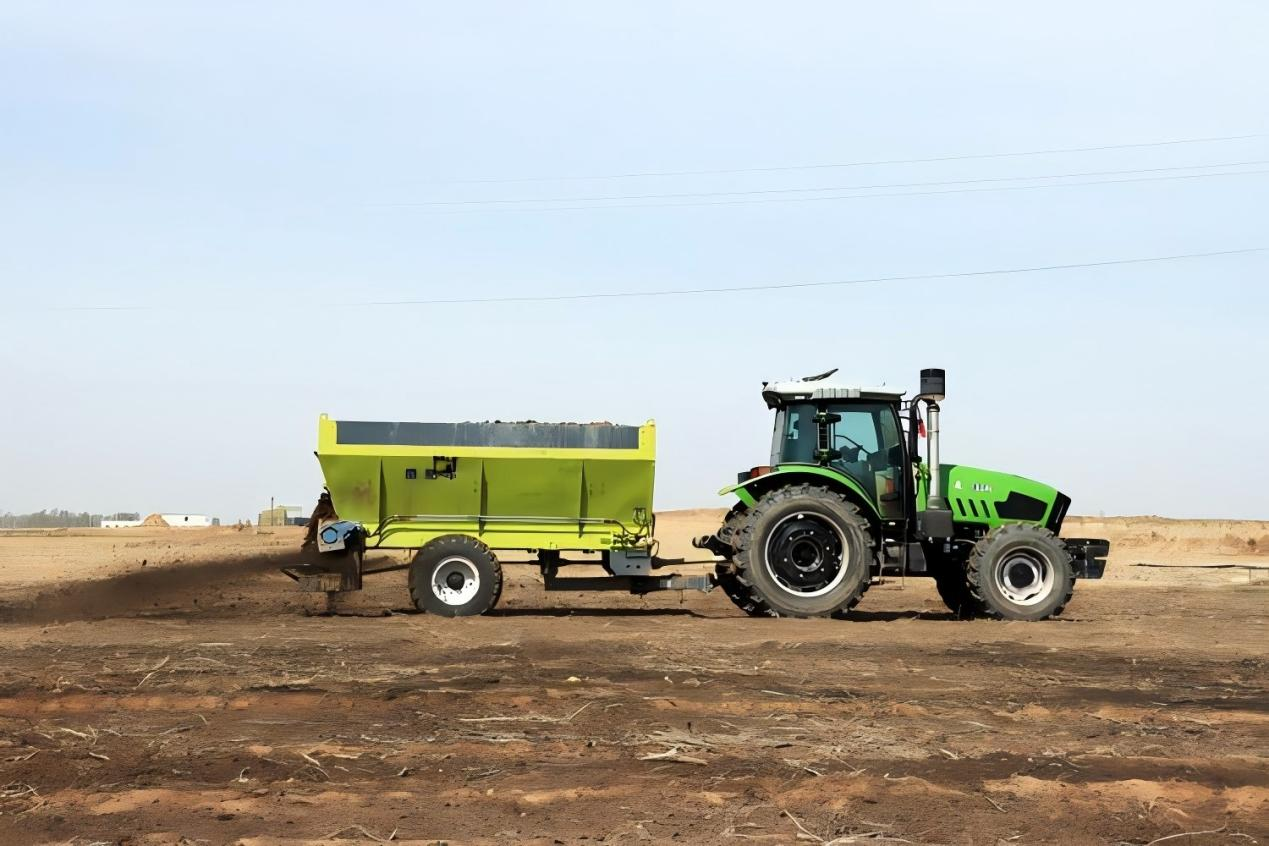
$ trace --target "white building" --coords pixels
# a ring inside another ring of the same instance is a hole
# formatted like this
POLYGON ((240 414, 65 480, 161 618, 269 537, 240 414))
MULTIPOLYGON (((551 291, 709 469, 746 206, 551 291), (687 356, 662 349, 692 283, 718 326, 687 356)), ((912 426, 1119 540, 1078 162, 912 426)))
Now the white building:
POLYGON ((144 520, 113 520, 103 519, 101 522, 101 528, 126 528, 143 526, 144 520))
POLYGON ((213 520, 210 516, 193 514, 169 514, 165 513, 160 515, 165 522, 171 527, 180 528, 194 528, 211 527, 213 524, 213 520))

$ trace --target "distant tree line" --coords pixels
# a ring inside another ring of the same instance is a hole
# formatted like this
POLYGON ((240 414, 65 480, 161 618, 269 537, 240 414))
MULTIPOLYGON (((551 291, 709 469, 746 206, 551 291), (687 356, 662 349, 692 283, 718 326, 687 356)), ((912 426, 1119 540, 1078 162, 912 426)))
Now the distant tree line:
POLYGON ((52 509, 26 514, 15 514, 7 512, 0 514, 0 529, 70 528, 75 527, 100 527, 103 520, 141 520, 139 513, 129 512, 120 512, 106 515, 83 512, 72 512, 62 509, 52 509))

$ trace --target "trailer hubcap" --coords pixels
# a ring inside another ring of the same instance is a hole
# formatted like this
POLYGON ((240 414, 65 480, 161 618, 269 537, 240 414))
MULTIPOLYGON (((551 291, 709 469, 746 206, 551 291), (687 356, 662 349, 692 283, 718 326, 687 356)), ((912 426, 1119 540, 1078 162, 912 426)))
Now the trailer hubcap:
POLYGON ((1048 597, 1054 585, 1054 570, 1046 556, 1034 550, 1016 550, 1005 556, 995 569, 995 579, 996 587, 1005 598, 1014 604, 1026 606, 1038 604, 1048 597))
POLYGON ((431 581, 434 595, 447 605, 456 606, 464 605, 474 598, 480 586, 480 577, 474 565, 468 559, 452 556, 441 561, 434 570, 431 581))
POLYGON ((770 533, 765 552, 765 561, 768 574, 781 589, 802 597, 813 597, 827 593, 841 582, 846 572, 846 541, 839 528, 822 515, 806 512, 791 514, 779 522, 770 533))

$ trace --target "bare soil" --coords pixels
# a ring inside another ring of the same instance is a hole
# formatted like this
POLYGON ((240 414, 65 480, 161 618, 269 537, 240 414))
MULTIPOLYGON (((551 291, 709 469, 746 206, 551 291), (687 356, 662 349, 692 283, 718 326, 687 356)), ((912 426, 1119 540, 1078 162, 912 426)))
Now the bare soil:
MULTIPOLYGON (((265 531, 141 529, 0 535, 0 843, 297 843, 362 841, 478 843, 1099 843, 1242 844, 1269 840, 1268 573, 1269 524, 1114 518, 1071 520, 1067 535, 1109 537, 1116 544, 1106 580, 1080 583, 1063 619, 1042 623, 957 622, 946 615, 930 583, 912 578, 873 585, 852 622, 745 619, 722 595, 545 594, 532 568, 511 566, 501 608, 491 616, 449 621, 409 610, 403 572, 380 576, 329 614, 276 571, 298 545, 303 529, 265 531)), ((657 525, 669 553, 691 553, 685 539, 717 526, 718 511, 660 514, 657 525)))

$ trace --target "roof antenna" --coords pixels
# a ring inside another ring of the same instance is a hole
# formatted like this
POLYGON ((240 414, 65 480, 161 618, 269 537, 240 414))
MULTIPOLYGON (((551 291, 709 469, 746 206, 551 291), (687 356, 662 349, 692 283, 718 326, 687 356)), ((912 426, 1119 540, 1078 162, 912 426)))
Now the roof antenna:
POLYGON ((831 376, 837 372, 839 368, 833 368, 833 369, 817 375, 805 377, 801 380, 806 382, 821 381, 831 376))

